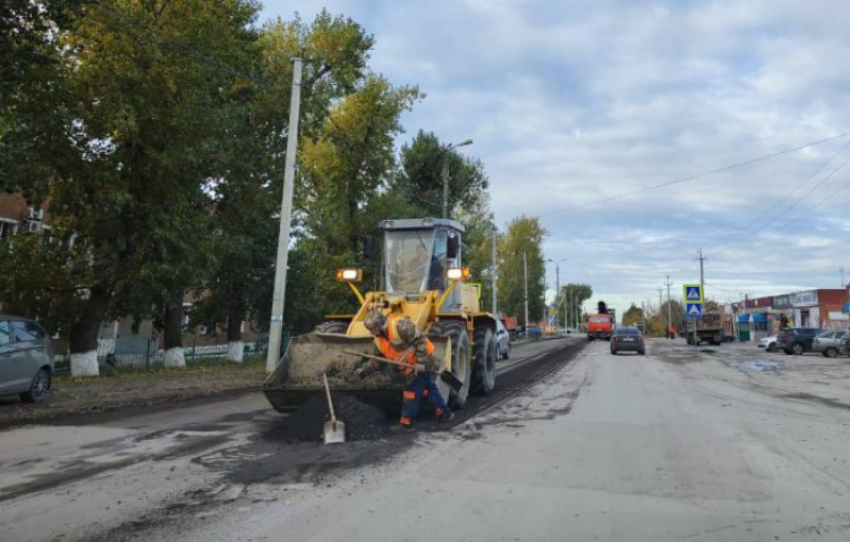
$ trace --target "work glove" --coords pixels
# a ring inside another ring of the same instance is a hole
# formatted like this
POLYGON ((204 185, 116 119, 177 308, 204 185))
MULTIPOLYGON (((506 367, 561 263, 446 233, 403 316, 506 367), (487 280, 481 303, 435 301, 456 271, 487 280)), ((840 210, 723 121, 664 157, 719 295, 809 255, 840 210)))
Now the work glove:
POLYGON ((430 372, 439 372, 442 366, 442 361, 432 354, 418 361, 424 366, 425 371, 430 372))

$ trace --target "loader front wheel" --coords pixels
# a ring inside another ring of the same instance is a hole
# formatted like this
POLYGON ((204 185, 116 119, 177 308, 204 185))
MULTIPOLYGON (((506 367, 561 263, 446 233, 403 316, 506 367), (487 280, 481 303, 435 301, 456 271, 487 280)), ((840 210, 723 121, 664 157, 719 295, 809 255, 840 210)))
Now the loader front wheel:
POLYGON ((462 321, 443 320, 435 323, 431 330, 431 334, 450 339, 452 347, 452 367, 451 372, 464 383, 459 390, 451 392, 449 400, 451 406, 458 409, 463 408, 467 401, 471 387, 472 375, 472 360, 470 354, 470 347, 466 329, 466 323, 462 321))
POLYGON ((474 347, 475 357, 473 370, 472 389, 473 393, 477 395, 489 395, 493 390, 495 386, 496 372, 496 363, 498 358, 497 347, 491 328, 487 326, 480 326, 474 329, 474 347))

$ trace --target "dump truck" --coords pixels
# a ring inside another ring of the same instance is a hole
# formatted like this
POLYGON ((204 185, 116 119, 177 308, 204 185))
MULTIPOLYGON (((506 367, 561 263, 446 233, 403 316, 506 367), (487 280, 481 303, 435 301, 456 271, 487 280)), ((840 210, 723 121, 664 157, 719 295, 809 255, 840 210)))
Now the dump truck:
POLYGON ((694 320, 686 320, 683 324, 680 332, 686 337, 688 345, 694 345, 694 326, 696 326, 696 340, 697 344, 705 343, 713 345, 718 345, 722 344, 722 336, 723 330, 719 311, 711 311, 703 314, 702 317, 694 320))
POLYGON ((350 268, 337 270, 337 279, 348 286, 357 300, 358 309, 354 313, 329 315, 313 332, 293 339, 276 367, 263 384, 263 392, 275 410, 282 412, 293 410, 323 390, 324 373, 332 390, 349 394, 389 412, 400 407, 405 378, 389 366, 364 375, 358 370, 367 360, 355 354, 376 354, 374 339, 363 324, 369 310, 378 309, 388 316, 395 314, 408 316, 434 344, 434 354, 441 362, 441 369, 455 376, 453 387, 449 387, 441 377, 436 380, 445 399, 456 408, 462 408, 471 394, 487 395, 494 390, 498 355, 495 337, 497 317, 481 309, 477 289, 463 281, 469 276, 468 269, 462 266, 461 254, 463 226, 452 219, 417 219, 385 220, 379 224, 383 235, 380 291, 362 292, 356 285, 363 277, 362 269, 350 268))
POLYGON ((613 333, 613 319, 610 314, 604 313, 589 315, 587 322, 587 334, 588 340, 601 339, 610 340, 613 333))

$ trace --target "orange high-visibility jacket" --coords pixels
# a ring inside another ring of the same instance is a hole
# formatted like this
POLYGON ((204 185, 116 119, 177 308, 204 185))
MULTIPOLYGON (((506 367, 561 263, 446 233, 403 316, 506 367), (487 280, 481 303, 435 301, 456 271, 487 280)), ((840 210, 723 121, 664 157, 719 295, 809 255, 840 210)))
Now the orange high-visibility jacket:
MULTIPOLYGON (((383 356, 394 361, 402 361, 412 366, 403 370, 407 376, 413 372, 413 367, 417 362, 417 358, 415 346, 409 339, 402 338, 397 329, 397 323, 404 317, 396 314, 388 317, 386 328, 386 336, 377 336, 374 340, 376 346, 383 356)), ((425 342, 428 356, 434 353, 434 344, 426 337, 422 337, 425 342)))

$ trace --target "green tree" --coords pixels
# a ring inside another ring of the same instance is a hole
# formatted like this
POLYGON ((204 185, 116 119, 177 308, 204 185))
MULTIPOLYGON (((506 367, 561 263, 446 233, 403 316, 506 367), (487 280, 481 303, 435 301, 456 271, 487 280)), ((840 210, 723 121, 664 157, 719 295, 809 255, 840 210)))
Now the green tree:
POLYGON ((646 315, 644 309, 636 306, 633 302, 629 308, 627 309, 622 318, 622 326, 635 326, 639 322, 644 322, 646 319, 646 315))
POLYGON ((562 288, 560 302, 567 304, 568 309, 568 318, 567 325, 573 327, 577 327, 581 324, 580 319, 580 315, 577 309, 586 301, 592 297, 593 291, 591 286, 583 283, 569 283, 562 288))
MULTIPOLYGON (((299 157, 299 169, 296 202, 298 229, 294 253, 310 262, 310 266, 297 266, 290 270, 292 281, 288 287, 288 308, 289 319, 299 331, 314 325, 326 310, 336 312, 354 308, 351 293, 334 279, 334 271, 339 267, 360 263, 364 236, 377 233, 378 222, 387 217, 383 212, 390 200, 377 197, 381 189, 386 187, 390 175, 395 168, 394 137, 402 131, 399 119, 402 112, 411 108, 420 95, 416 87, 395 87, 381 77, 369 74, 354 92, 347 95, 332 109, 314 138, 304 139, 299 157), (291 285, 308 283, 313 287, 295 291, 291 285), (298 312, 298 307, 308 312, 298 312)), ((372 274, 367 280, 375 280, 372 274)))
POLYGON ((152 299, 169 296, 187 285, 176 285, 202 268, 203 226, 209 207, 208 189, 214 182, 216 157, 225 147, 232 124, 233 102, 238 101, 244 77, 239 71, 248 63, 256 37, 251 27, 258 5, 248 0, 189 0, 182 2, 128 2, 113 0, 87 5, 81 16, 73 18, 60 42, 63 60, 59 87, 67 90, 60 97, 64 115, 59 137, 47 142, 48 164, 55 173, 50 184, 52 225, 77 234, 73 249, 88 258, 92 278, 83 307, 70 329, 71 370, 76 374, 97 374, 96 351, 98 330, 103 319, 111 315, 147 315, 152 299))
MULTIPOLYGON (((304 140, 308 140, 320 131, 334 101, 356 91, 358 82, 362 80, 372 40, 352 19, 331 16, 323 10, 309 25, 297 18, 289 22, 275 20, 263 26, 258 44, 261 53, 257 84, 250 87, 251 98, 245 102, 242 120, 234 132, 229 152, 220 164, 221 178, 214 191, 215 210, 213 215, 212 260, 207 276, 197 290, 200 299, 192 309, 190 325, 225 326, 229 344, 228 359, 239 362, 243 358, 241 323, 245 319, 264 329, 268 324, 275 257, 279 222, 275 219, 280 207, 285 140, 288 132, 289 100, 292 76, 291 59, 296 56, 304 58, 300 131, 304 140)), ((315 290, 309 270, 309 255, 296 248, 289 256, 290 269, 286 312, 288 321, 314 320, 304 315, 322 311, 324 307, 308 307, 300 302, 305 293, 315 290)))
POLYGON ((522 216, 513 220, 500 240, 499 252, 501 256, 499 264, 499 305, 506 314, 518 316, 518 321, 525 325, 537 321, 544 308, 543 280, 545 269, 542 247, 542 243, 547 234, 546 230, 541 226, 538 218, 522 216), (524 311, 524 280, 523 257, 524 253, 527 259, 528 275, 528 292, 529 322, 525 322, 524 311))
POLYGON ((474 211, 487 203, 483 198, 489 185, 482 163, 478 160, 467 158, 457 149, 443 143, 432 133, 420 131, 410 143, 401 147, 401 169, 393 180, 392 188, 401 192, 405 199, 420 210, 420 217, 442 216, 442 195, 443 191, 442 174, 444 161, 449 168, 449 215, 454 216, 459 210, 474 211))

